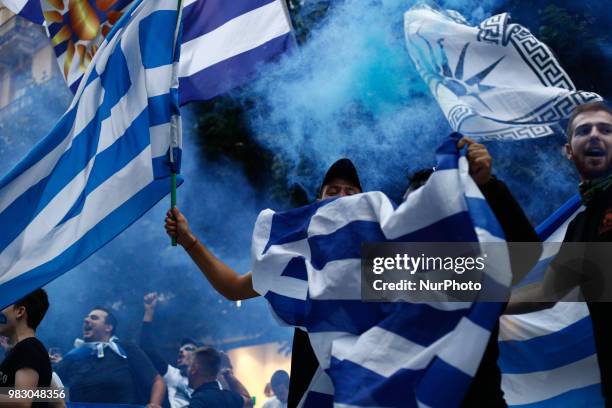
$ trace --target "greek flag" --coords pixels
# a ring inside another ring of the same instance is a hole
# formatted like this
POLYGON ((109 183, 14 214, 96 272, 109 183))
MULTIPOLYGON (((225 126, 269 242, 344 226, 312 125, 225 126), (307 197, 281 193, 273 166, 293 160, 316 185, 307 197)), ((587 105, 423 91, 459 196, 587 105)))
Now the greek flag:
MULTIPOLYGON (((437 168, 425 186, 414 192, 397 208, 383 193, 373 192, 317 202, 308 206, 284 212, 264 211, 258 216, 253 235, 252 252, 254 289, 267 299, 275 316, 281 324, 298 327, 306 330, 320 365, 320 369, 301 405, 307 407, 335 406, 340 407, 448 407, 459 406, 477 370, 488 340, 503 308, 499 303, 469 302, 412 303, 404 302, 386 303, 361 301, 361 243, 398 241, 411 242, 504 242, 503 233, 480 191, 469 175, 467 160, 457 154, 456 144, 459 138, 454 134, 437 151, 437 168)), ((498 268, 487 268, 487 274, 496 269, 499 273, 487 276, 501 288, 508 288, 511 280, 506 250, 496 258, 498 268)))
MULTIPOLYGON (((512 407, 550 407, 567 406, 600 407, 604 406, 600 384, 600 374, 596 356, 591 322, 586 304, 581 302, 559 302, 556 306, 548 310, 522 315, 506 315, 501 318, 499 339, 500 357, 498 362, 502 371, 502 386, 507 403, 512 407)), ((540 235, 546 242, 562 242, 569 222, 581 210, 579 197, 575 196, 544 222, 537 230, 540 235)), ((544 252, 539 263, 529 275, 520 283, 522 285, 542 279, 545 268, 556 254, 544 252)))
POLYGON ((591 101, 602 100, 596 93, 578 91, 549 48, 525 28, 510 22, 510 16, 506 13, 493 16, 485 20, 477 27, 469 25, 458 12, 440 10, 426 5, 418 5, 406 12, 404 18, 406 43, 410 55, 419 73, 432 92, 453 130, 481 140, 488 139, 512 140, 547 136, 561 130, 560 121, 568 117, 576 106, 591 101))
POLYGON ((38 24, 42 24, 44 20, 40 4, 40 0, 0 0, 0 4, 4 5, 6 7, 14 13, 31 21, 38 24))
POLYGON ((8 174, 0 180, 0 224, 2 228, 0 239, 0 308, 12 303, 36 288, 40 287, 77 265, 129 226, 170 191, 170 171, 179 171, 181 138, 177 90, 178 53, 174 53, 177 36, 177 0, 138 0, 115 26, 93 59, 69 108, 50 133, 8 174))
MULTIPOLYGON (((210 99, 246 82, 259 64, 273 59, 293 45, 291 24, 284 0, 183 0, 181 54, 179 74, 180 86, 180 105, 190 101, 210 99)), ((131 6, 132 0, 95 1, 87 0, 2 0, 10 10, 41 24, 43 14, 48 35, 54 48, 60 68, 70 89, 75 93, 89 63, 108 34, 120 18, 131 6)))

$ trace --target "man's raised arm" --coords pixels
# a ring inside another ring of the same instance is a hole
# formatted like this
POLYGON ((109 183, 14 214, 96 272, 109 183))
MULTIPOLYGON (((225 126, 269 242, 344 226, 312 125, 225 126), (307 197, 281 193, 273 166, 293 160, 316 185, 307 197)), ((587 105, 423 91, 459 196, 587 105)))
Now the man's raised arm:
POLYGON ((189 255, 200 270, 215 289, 222 295, 230 300, 241 300, 259 296, 259 295, 253 288, 251 272, 241 275, 213 255, 197 238, 190 229, 187 220, 183 214, 176 207, 166 213, 165 226, 166 231, 169 236, 177 239, 177 243, 181 245, 189 255))

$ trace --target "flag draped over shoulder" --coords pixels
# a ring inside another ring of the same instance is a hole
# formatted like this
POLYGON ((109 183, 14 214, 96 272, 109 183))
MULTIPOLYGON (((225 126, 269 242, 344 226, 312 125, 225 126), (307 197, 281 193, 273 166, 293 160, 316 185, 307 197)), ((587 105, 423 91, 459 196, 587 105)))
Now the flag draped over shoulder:
POLYGON ((509 14, 499 14, 486 19, 477 27, 469 25, 461 15, 455 12, 435 9, 426 5, 418 5, 406 12, 404 17, 406 42, 409 53, 419 73, 427 84, 453 129, 474 138, 510 140, 548 136, 559 130, 559 122, 568 117, 576 105, 602 99, 595 93, 578 91, 549 48, 524 27, 511 23, 509 14))
MULTIPOLYGON (((272 59, 293 45, 291 23, 283 0, 183 0, 181 54, 179 75, 180 79, 180 105, 190 101, 210 99, 246 82, 259 64, 272 59)), ((103 1, 83 0, 2 0, 10 10, 40 24, 43 13, 48 35, 54 48, 61 70, 69 87, 75 92, 89 63, 108 34, 119 19, 131 6, 133 0, 109 0, 103 1)))
MULTIPOLYGON (((499 342, 500 352, 499 365, 502 372, 502 386, 506 401, 511 406, 547 407, 556 406, 604 406, 600 384, 600 375, 596 354, 591 321, 586 303, 581 302, 560 302, 551 309, 522 315, 507 315, 501 317, 499 342)), ((547 242, 562 242, 569 222, 581 210, 579 196, 575 196, 542 224, 538 229, 541 238, 547 242)), ((546 267, 556 254, 545 250, 539 263, 521 283, 521 285, 541 280, 546 267)))
POLYGON ((170 191, 170 170, 179 171, 181 141, 177 89, 178 53, 174 52, 177 35, 177 0, 138 0, 113 28, 90 64, 72 104, 53 129, 25 158, 0 181, 0 223, 3 227, 0 239, 0 309, 74 267, 129 226, 170 191))
MULTIPOLYGON (((361 242, 503 242, 503 234, 485 200, 469 175, 467 160, 456 153, 457 138, 450 138, 439 148, 437 169, 424 187, 409 195, 407 201, 397 207, 382 193, 374 192, 318 202, 308 206, 284 212, 263 211, 258 217, 254 231, 252 249, 254 289, 266 298, 280 323, 301 328, 307 331, 320 367, 302 404, 308 407, 339 406, 415 407, 419 406, 444 407, 459 406, 479 364, 489 338, 503 308, 499 303, 470 302, 404 303, 361 302, 361 242)), ((504 272, 490 277, 502 287, 508 288, 511 279, 506 251, 496 259, 504 272)))

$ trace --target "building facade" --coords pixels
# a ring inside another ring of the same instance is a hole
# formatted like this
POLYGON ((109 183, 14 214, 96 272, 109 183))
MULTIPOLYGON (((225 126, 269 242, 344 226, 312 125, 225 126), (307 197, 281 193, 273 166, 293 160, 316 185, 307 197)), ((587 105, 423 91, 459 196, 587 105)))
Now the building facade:
POLYGON ((28 88, 50 80, 55 75, 60 75, 54 53, 43 27, 30 22, 13 14, 6 7, 0 7, 0 119, 4 116, 1 112, 8 108, 15 113, 25 104, 27 104, 27 100, 21 100, 26 94, 28 88))

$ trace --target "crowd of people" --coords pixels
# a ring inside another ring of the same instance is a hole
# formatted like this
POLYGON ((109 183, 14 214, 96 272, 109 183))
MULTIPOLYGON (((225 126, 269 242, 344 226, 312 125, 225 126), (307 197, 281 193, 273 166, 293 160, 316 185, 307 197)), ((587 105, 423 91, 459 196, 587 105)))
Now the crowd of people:
MULTIPOLYGON (((180 344, 175 364, 166 361, 154 344, 152 324, 157 297, 157 293, 149 293, 144 298, 144 316, 138 344, 121 340, 114 334, 119 322, 110 309, 100 306, 93 307, 83 320, 82 337, 75 340, 73 349, 64 354, 56 351, 51 355, 36 335, 36 329, 44 317, 49 305, 48 297, 44 289, 38 289, 14 304, 4 309, 0 315, 0 331, 6 356, 0 367, 0 387, 25 390, 48 389, 49 391, 67 389, 68 393, 56 394, 66 397, 72 402, 111 404, 128 404, 150 408, 201 408, 208 407, 231 408, 254 407, 254 400, 243 384, 234 376, 231 362, 227 354, 212 347, 203 345, 191 338, 184 338, 180 344)), ((272 374, 270 399, 263 405, 267 408, 286 407, 289 376, 286 371, 280 370, 272 374)), ((64 398, 34 395, 31 399, 0 394, 0 404, 7 403, 15 407, 65 407, 64 398)))
MULTIPOLYGON (((0 366, 0 387, 27 389, 46 387, 53 389, 68 388, 70 401, 145 405, 150 408, 169 407, 252 407, 254 402, 245 386, 234 376, 231 362, 227 354, 189 338, 181 340, 176 363, 167 362, 156 348, 153 331, 157 294, 151 293, 144 296, 144 316, 138 344, 122 341, 114 335, 119 322, 110 309, 100 306, 93 307, 83 320, 82 338, 75 341, 73 349, 61 356, 54 352, 50 357, 45 347, 36 337, 36 329, 50 306, 45 290, 39 289, 0 312, 0 334, 8 338, 6 357, 0 366)), ((610 242, 612 237, 612 110, 603 103, 590 103, 577 108, 570 118, 567 134, 566 154, 575 166, 581 178, 580 191, 586 209, 569 226, 565 241, 610 242)), ((471 174, 499 222, 508 241, 539 242, 538 235, 505 184, 492 174, 492 158, 485 146, 464 137, 456 147, 466 147, 471 174)), ((260 296, 254 289, 251 273, 239 274, 212 254, 189 227, 186 217, 176 208, 168 212, 165 227, 168 234, 177 240, 217 291, 228 299, 239 300, 260 296)), ((291 376, 281 369, 272 375, 264 408, 296 407, 303 397, 319 364, 305 332, 295 329, 292 352, 291 376)), ((492 334, 477 372, 461 405, 465 407, 506 407, 501 386, 501 373, 498 364, 497 327, 492 334)), ((612 331, 606 323, 609 303, 587 302, 591 313, 602 382, 602 395, 608 404, 612 404, 612 361, 606 346, 612 337, 612 331)), ((329 168, 317 195, 320 200, 363 193, 356 168, 349 159, 341 159, 329 168)), ((542 283, 514 293, 507 307, 507 313, 524 313, 551 306, 551 302, 539 302, 555 284, 555 272, 550 269, 542 283)), ((538 260, 539 254, 534 252, 532 261, 521 260, 522 267, 515 267, 511 257, 513 281, 518 282, 538 260)), ((423 185, 434 170, 416 172, 407 191, 407 196, 423 185)), ((61 406, 62 402, 35 402, 24 398, 12 406, 61 406)), ((0 402, 9 401, 9 396, 0 394, 0 402)), ((582 284, 577 279, 567 290, 582 284)))

